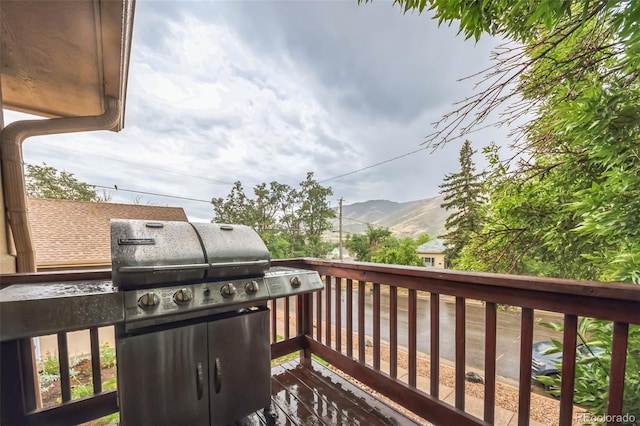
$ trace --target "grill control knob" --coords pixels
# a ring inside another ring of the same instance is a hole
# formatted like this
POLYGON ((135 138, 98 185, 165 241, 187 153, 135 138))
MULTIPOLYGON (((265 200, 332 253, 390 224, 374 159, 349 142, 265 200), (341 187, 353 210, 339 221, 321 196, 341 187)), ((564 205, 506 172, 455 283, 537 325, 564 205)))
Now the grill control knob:
POLYGON ((193 297, 191 289, 187 288, 183 288, 174 293, 173 298, 174 302, 177 304, 186 304, 190 301, 191 301, 193 297))
POLYGON ((290 283, 292 287, 296 288, 300 287, 301 283, 301 281, 299 277, 298 276, 294 276, 290 279, 290 283))
POLYGON ((257 293, 259 289, 259 285, 257 281, 253 280, 245 284, 245 290, 247 294, 253 294, 257 293))
POLYGON ((160 301, 159 297, 155 293, 149 292, 141 296, 138 300, 138 306, 145 310, 150 310, 154 309, 159 305, 160 301))
POLYGON ((230 283, 223 285, 220 291, 221 295, 226 298, 234 297, 232 296, 236 294, 236 289, 233 283, 230 283))

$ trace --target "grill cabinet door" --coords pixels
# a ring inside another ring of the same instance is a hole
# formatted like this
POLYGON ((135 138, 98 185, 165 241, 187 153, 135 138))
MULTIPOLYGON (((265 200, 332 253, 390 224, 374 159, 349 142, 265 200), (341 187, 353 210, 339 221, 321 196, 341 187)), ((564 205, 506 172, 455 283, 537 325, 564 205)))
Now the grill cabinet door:
POLYGON ((269 338, 269 309, 264 309, 214 321, 208 323, 211 408, 212 425, 221 426, 240 420, 249 414, 269 406, 271 395, 270 347, 269 338))
POLYGON ((158 425, 207 425, 209 421, 209 405, 207 351, 207 327, 205 323, 118 339, 117 346, 119 401, 120 406, 121 424, 127 426, 158 425))

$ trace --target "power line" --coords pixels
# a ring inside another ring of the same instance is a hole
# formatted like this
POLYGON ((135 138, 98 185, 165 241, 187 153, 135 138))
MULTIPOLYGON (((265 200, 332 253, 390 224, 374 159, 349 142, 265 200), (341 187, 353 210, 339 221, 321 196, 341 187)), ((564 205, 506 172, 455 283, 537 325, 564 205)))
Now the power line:
POLYGON ((326 179, 320 181, 317 183, 324 183, 333 180, 351 175, 385 164, 396 160, 402 158, 406 157, 431 148, 429 145, 424 147, 404 154, 370 165, 363 168, 346 173, 326 179))
POLYGON ((210 204, 212 200, 207 200, 185 197, 156 193, 120 188, 115 185, 111 187, 110 186, 94 185, 89 185, 98 188, 107 189, 126 192, 141 194, 155 196, 185 200, 189 201, 202 202, 210 204))
POLYGON ((359 220, 346 217, 342 218, 348 220, 349 220, 360 223, 368 225, 373 225, 372 223, 366 222, 359 220))

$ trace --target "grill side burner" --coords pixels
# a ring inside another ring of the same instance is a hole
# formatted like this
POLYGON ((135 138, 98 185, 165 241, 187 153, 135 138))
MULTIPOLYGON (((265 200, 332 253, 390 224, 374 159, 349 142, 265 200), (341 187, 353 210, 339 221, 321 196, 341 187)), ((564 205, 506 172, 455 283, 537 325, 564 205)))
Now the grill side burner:
POLYGON ((125 321, 116 327, 116 342, 121 424, 126 425, 167 425, 180 424, 225 425, 240 420, 247 415, 262 408, 268 409, 270 402, 270 357, 268 300, 322 289, 324 286, 317 272, 282 268, 269 269, 270 257, 266 247, 258 235, 250 227, 224 224, 123 220, 112 220, 112 257, 114 285, 123 292, 125 321))

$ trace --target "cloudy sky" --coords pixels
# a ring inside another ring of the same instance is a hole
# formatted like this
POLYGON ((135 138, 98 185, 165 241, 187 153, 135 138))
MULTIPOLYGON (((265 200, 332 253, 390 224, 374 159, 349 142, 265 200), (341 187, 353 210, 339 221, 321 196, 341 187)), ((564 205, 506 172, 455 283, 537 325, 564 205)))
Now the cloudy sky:
MULTIPOLYGON (((436 196, 443 175, 457 171, 460 140, 434 152, 429 149, 346 176, 339 176, 418 150, 440 116, 453 109, 453 103, 471 94, 474 81, 457 81, 490 65, 490 52, 500 41, 487 37, 476 43, 456 35, 458 26, 438 28, 429 15, 406 14, 385 0, 359 6, 356 1, 256 1, 197 2, 193 1, 137 1, 124 130, 119 133, 100 132, 31 138, 24 143, 24 162, 49 165, 73 173, 78 179, 94 185, 184 197, 189 200, 109 190, 113 202, 137 202, 183 207, 191 220, 208 221, 213 217, 209 199, 227 195, 234 181, 240 180, 249 195, 257 183, 275 181, 297 186, 311 170, 319 181, 333 189, 332 205, 342 196, 347 204, 375 199, 403 202, 436 196)), ((476 149, 493 141, 504 142, 507 131, 487 130, 471 136, 476 149)), ((5 112, 6 123, 22 118, 19 113, 5 112)))

